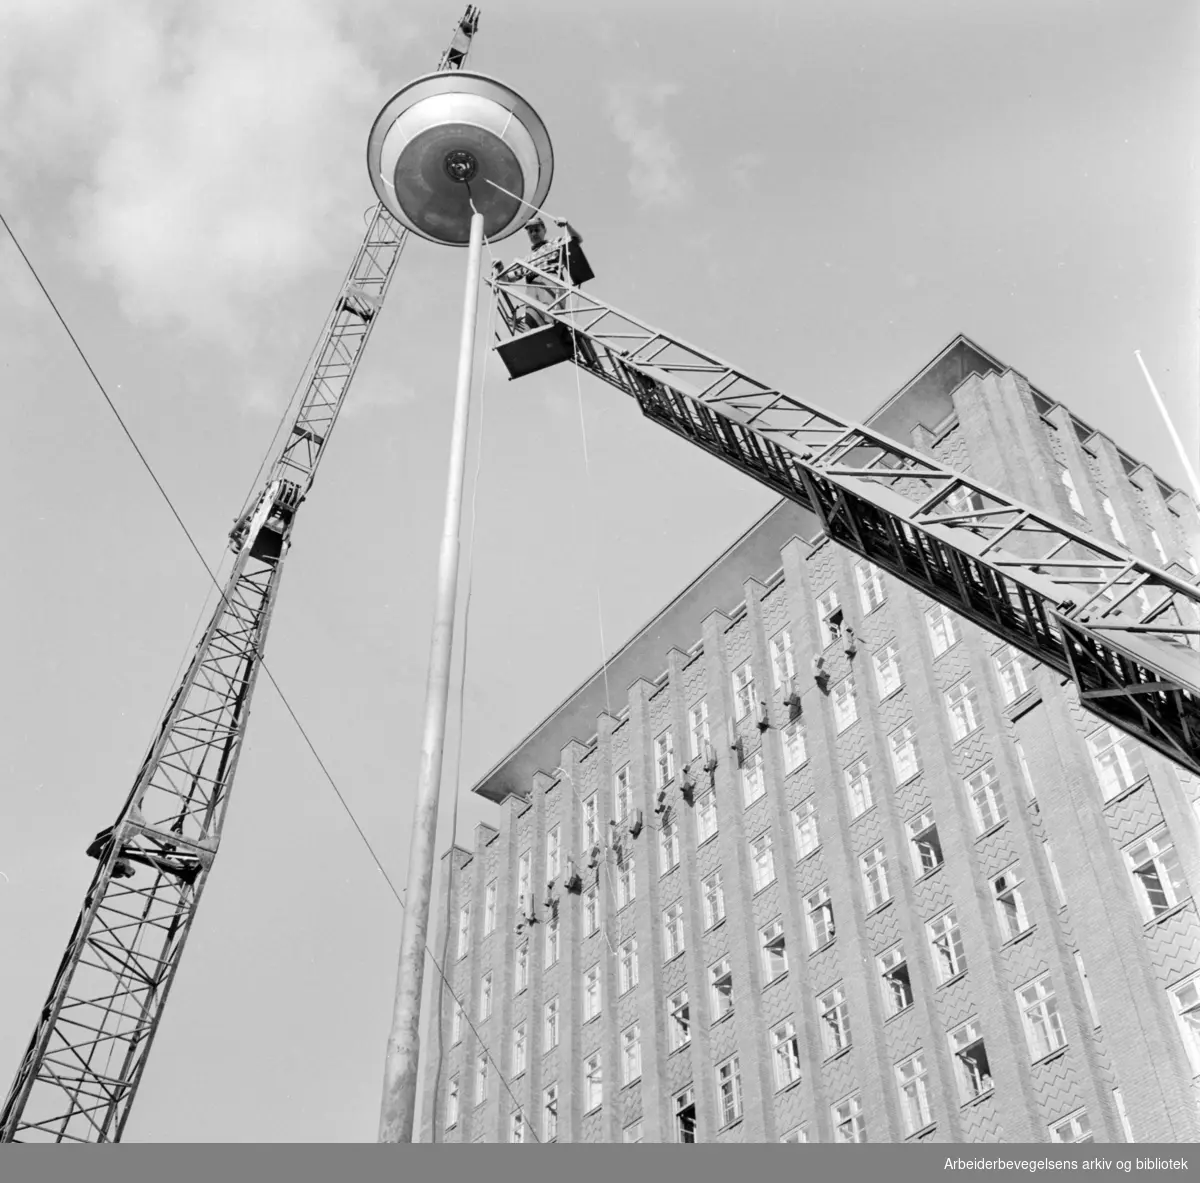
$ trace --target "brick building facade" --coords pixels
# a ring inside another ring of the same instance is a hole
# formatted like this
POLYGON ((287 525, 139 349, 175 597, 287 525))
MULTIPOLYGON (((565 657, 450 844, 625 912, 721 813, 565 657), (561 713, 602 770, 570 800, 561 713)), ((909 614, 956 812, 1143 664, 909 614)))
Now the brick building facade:
MULTIPOLYGON (((437 1006, 425 1038, 423 1141, 640 1141, 1197 1141, 1200 1132, 1200 781, 1083 712, 1070 684, 821 537, 813 518, 785 502, 774 508, 474 788, 497 805, 497 820, 443 858, 440 895, 451 892, 447 974, 467 1014, 445 993, 439 1072, 437 1006)), ((1197 506, 971 342, 959 337, 871 418, 873 426, 1193 580, 1200 571, 1197 506)))

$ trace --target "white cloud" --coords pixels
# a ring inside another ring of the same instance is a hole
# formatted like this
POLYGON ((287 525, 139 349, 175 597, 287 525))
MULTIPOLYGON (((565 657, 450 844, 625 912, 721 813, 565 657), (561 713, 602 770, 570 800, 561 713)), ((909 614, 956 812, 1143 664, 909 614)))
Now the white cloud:
MULTIPOLYGON (((349 0, 207 0, 199 5, 170 0, 7 0, 0 15, 0 198, 39 220, 38 232, 93 277, 108 281, 123 314, 136 324, 177 328, 194 339, 245 351, 265 334, 278 334, 279 306, 305 276, 333 267, 341 274, 346 247, 361 230, 361 211, 372 202, 363 160, 366 132, 387 88, 360 46, 372 46, 360 4, 349 0)), ((366 23, 388 19, 372 0, 366 23)), ((392 50, 406 31, 387 29, 392 50)))
POLYGON ((646 85, 628 82, 610 85, 608 92, 608 107, 614 133, 629 149, 631 160, 628 176, 634 196, 646 208, 677 206, 686 198, 687 180, 680 162, 678 151, 666 128, 663 118, 663 109, 667 99, 679 93, 679 86, 667 83, 646 85))

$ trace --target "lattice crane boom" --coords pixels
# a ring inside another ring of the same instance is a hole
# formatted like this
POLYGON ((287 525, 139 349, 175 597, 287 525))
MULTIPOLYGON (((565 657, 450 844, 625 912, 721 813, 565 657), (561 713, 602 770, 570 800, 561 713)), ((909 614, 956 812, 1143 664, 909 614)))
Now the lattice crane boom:
POLYGON ((1139 558, 1120 546, 1089 535, 881 434, 758 381, 739 369, 580 290, 578 285, 593 275, 573 231, 566 231, 522 260, 496 270, 490 280, 507 333, 497 348, 513 378, 568 360, 635 398, 646 416, 814 513, 829 537, 1072 680, 1084 707, 1200 775, 1200 591, 1189 580, 1139 558))
MULTIPOLYGON (((98 866, 36 1028, 0 1115, 0 1141, 112 1142, 121 1138, 219 844, 269 624, 298 509, 307 496, 409 234, 379 204, 370 215, 369 226, 325 327, 288 431, 271 462, 262 489, 238 519, 229 538, 236 557, 216 609, 202 635, 114 825, 98 834, 88 850, 98 866)), ((479 10, 469 5, 439 63, 439 70, 461 69, 478 25, 479 10)))

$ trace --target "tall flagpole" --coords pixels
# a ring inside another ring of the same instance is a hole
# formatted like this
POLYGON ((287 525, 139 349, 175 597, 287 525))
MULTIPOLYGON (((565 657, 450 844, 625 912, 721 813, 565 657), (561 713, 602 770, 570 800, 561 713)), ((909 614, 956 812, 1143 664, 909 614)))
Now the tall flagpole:
POLYGON ((453 70, 419 78, 395 94, 376 119, 367 144, 368 173, 380 201, 398 222, 428 241, 468 248, 452 433, 419 770, 411 833, 405 904, 393 1016, 387 1044, 378 1137, 380 1142, 413 1142, 420 1050, 419 1030, 451 668, 471 388, 484 237, 494 243, 523 228, 546 198, 554 169, 549 134, 537 113, 519 95, 498 81, 473 72, 453 70))
POLYGON ((476 211, 471 218, 449 468, 440 554, 417 795, 414 811, 394 1013, 387 1049, 379 1142, 412 1142, 420 1047, 419 1026, 425 952, 430 905, 448 700, 459 563, 459 547, 468 434, 469 404, 475 345, 484 223, 483 216, 476 211))
POLYGON ((1200 481, 1163 400, 1142 358, 1140 351, 1135 350, 1134 354, 1141 368, 1147 383, 1166 425, 1185 471, 1190 481, 1195 497, 1200 501, 1200 481))

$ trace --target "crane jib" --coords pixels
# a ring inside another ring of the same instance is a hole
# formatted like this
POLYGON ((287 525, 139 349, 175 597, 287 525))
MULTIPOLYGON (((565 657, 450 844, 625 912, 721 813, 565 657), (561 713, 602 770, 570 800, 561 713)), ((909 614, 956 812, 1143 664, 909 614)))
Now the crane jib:
POLYGON ((1112 544, 1102 541, 862 425, 851 423, 805 400, 790 396, 581 290, 567 267, 565 250, 544 250, 497 271, 490 281, 508 335, 496 349, 513 379, 568 360, 635 399, 645 416, 815 514, 828 537, 1054 669, 1074 684, 1084 707, 1200 775, 1200 592, 1194 585, 1112 544))
MULTIPOLYGON (((401 255, 408 233, 378 205, 324 327, 290 427, 267 467, 265 481, 236 520, 229 540, 236 557, 215 609, 161 721, 116 823, 99 833, 87 849, 97 865, 82 908, 0 1115, 0 1141, 119 1142, 151 1049, 205 883, 212 868, 246 730, 252 696, 297 511, 308 494, 401 255)), ((461 69, 478 25, 479 9, 469 5, 439 63, 439 70, 461 69)))

